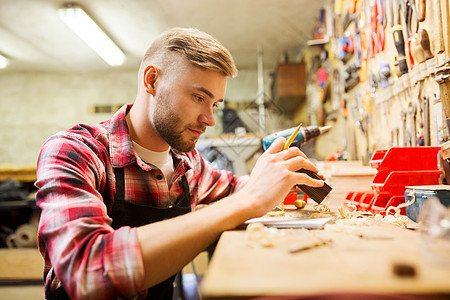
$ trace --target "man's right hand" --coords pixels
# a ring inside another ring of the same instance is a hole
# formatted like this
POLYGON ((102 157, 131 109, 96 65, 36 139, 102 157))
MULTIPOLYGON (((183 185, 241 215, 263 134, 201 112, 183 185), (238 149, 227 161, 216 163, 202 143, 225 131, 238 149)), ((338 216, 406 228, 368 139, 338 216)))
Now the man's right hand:
POLYGON ((272 209, 282 201, 296 185, 302 184, 314 187, 320 187, 324 184, 323 180, 314 179, 306 174, 295 172, 303 168, 318 173, 318 168, 310 162, 306 155, 298 147, 293 147, 283 150, 283 146, 286 141, 282 136, 274 141, 270 147, 259 157, 252 171, 248 183, 236 194, 247 194, 242 201, 251 201, 252 210, 256 217, 263 215, 272 209))

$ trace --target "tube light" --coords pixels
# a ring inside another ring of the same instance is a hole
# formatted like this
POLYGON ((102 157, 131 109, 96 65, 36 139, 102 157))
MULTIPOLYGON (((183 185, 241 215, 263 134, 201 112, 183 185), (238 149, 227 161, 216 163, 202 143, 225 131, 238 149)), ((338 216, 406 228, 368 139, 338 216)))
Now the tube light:
POLYGON ((86 13, 81 7, 75 4, 67 4, 58 10, 58 14, 68 27, 73 31, 86 43, 107 63, 112 66, 117 66, 123 64, 125 59, 125 55, 119 48, 86 13))
POLYGON ((8 62, 7 58, 0 54, 0 69, 5 69, 7 67, 8 63, 8 62))

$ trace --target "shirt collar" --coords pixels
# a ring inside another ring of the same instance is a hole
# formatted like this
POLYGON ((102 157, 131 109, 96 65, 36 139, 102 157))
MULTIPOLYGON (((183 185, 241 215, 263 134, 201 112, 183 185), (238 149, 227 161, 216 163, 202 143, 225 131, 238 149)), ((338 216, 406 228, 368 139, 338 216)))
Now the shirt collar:
MULTIPOLYGON (((113 167, 124 167, 131 164, 136 163, 137 159, 133 146, 126 120, 126 116, 133 104, 125 104, 112 116, 108 131, 111 162, 113 167)), ((175 170, 174 171, 178 173, 183 173, 192 168, 192 163, 185 153, 181 153, 171 149, 171 153, 173 154, 175 170)))
POLYGON ((111 120, 108 130, 111 162, 113 167, 123 167, 131 164, 136 162, 136 158, 133 147, 128 128, 126 121, 126 115, 129 111, 132 106, 131 104, 126 104, 119 109, 114 115, 111 120))

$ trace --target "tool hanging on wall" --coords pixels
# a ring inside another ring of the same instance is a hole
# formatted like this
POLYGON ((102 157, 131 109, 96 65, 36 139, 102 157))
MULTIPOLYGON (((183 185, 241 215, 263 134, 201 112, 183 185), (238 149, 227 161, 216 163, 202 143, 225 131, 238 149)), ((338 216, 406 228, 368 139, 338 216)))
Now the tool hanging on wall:
POLYGON ((408 67, 406 58, 405 47, 405 39, 404 39, 402 26, 400 21, 401 5, 400 0, 395 0, 394 11, 394 25, 392 29, 394 42, 398 55, 395 64, 397 68, 397 73, 400 77, 404 74, 408 73, 408 67))
POLYGON ((418 94, 417 98, 419 105, 419 110, 418 114, 417 123, 420 129, 424 130, 424 111, 422 98, 422 94, 423 86, 422 81, 418 81, 417 85, 418 89, 418 94))
POLYGON ((348 65, 344 67, 343 75, 344 83, 344 88, 346 93, 360 83, 360 78, 358 72, 357 72, 359 68, 356 64, 352 63, 349 63, 348 65))
POLYGON ((444 51, 443 28, 441 20, 441 15, 440 0, 434 0, 428 1, 427 8, 427 15, 429 20, 432 26, 428 29, 430 30, 429 35, 430 35, 431 51, 434 56, 444 51))
POLYGON ((434 93, 433 100, 433 105, 434 123, 435 145, 437 145, 441 144, 441 141, 444 141, 445 132, 444 128, 445 124, 443 120, 443 114, 442 103, 438 93, 434 93))
POLYGON ((371 35, 372 45, 372 57, 375 57, 375 54, 384 51, 385 43, 385 32, 384 28, 385 20, 385 13, 382 0, 373 0, 370 4, 371 12, 371 26, 372 31, 371 35))
POLYGON ((391 75, 390 65, 386 62, 381 61, 379 65, 379 75, 382 88, 385 89, 389 87, 393 82, 393 79, 391 75))
POLYGON ((423 22, 425 20, 426 12, 426 0, 417 0, 416 3, 416 8, 419 22, 423 22))
POLYGON ((431 51, 430 42, 429 36, 427 31, 425 30, 427 29, 419 29, 418 36, 419 34, 419 39, 422 49, 423 47, 425 58, 425 60, 427 60, 434 57, 434 56, 431 51))
POLYGON ((447 59, 450 59, 450 2, 447 0, 442 0, 440 1, 441 5, 441 18, 443 42, 444 44, 445 55, 447 59))
POLYGON ((444 68, 436 72, 435 79, 436 81, 439 85, 440 95, 442 103, 442 107, 446 118, 446 122, 449 133, 450 135, 450 67, 446 68, 444 68))
POLYGON ((418 17, 414 0, 402 0, 402 8, 404 12, 405 17, 406 29, 406 38, 408 46, 408 50, 410 62, 410 68, 413 69, 414 65, 414 60, 411 48, 413 43, 417 40, 414 35, 418 32, 419 24, 418 17), (413 22, 415 27, 413 31, 413 22))
POLYGON ((409 146, 416 146, 416 106, 413 102, 409 102, 408 107, 408 118, 410 122, 409 129, 408 128, 409 136, 409 146))
POLYGON ((408 146, 408 139, 409 141, 408 135, 409 137, 407 130, 407 112, 404 108, 401 113, 402 123, 403 142, 402 146, 404 147, 408 146))
POLYGON ((423 103, 424 109, 423 107, 424 113, 424 146, 431 146, 430 137, 430 122, 429 113, 430 107, 429 98, 428 96, 424 96, 423 99, 423 103))

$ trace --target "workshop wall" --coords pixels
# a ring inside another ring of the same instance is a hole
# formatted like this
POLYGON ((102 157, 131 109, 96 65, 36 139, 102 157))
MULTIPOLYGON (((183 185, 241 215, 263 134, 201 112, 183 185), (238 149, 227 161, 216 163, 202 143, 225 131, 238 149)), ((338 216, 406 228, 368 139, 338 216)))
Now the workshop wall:
MULTIPOLYGON (((109 119, 117 108, 125 103, 132 103, 135 99, 137 87, 137 70, 119 71, 112 70, 107 72, 78 74, 70 73, 54 73, 38 72, 32 73, 20 72, 14 73, 1 71, 0 76, 0 98, 2 104, 0 108, 0 125, 2 129, 0 137, 0 165, 35 165, 42 144, 50 135, 79 123, 91 124, 109 119)), ((237 78, 230 79, 227 86, 226 99, 233 102, 246 101, 253 102, 257 95, 257 77, 256 70, 240 70, 237 78)), ((221 133, 220 118, 218 114, 217 125, 209 134, 215 135, 221 133)), ((269 70, 265 75, 265 84, 270 85, 269 70)), ((253 114, 243 113, 241 118, 253 118, 253 114)), ((247 123, 254 123, 252 119, 247 123)))
MULTIPOLYGON (((333 125, 339 132, 342 141, 338 144, 347 159, 361 160, 367 164, 374 150, 393 146, 440 145, 448 140, 444 111, 448 100, 448 73, 450 73, 450 41, 449 0, 439 0, 415 1, 415 9, 410 5, 413 1, 355 1, 346 0, 342 1, 328 1, 322 12, 314 40, 311 40, 305 57, 308 64, 309 85, 314 92, 307 93, 317 125, 333 125), (403 36, 404 51, 401 46, 400 32, 403 36)), ((329 153, 323 149, 329 149, 336 139, 336 133, 331 132, 318 138, 316 146, 317 156, 326 157, 329 153)))
POLYGON ((0 125, 2 129, 0 148, 0 164, 24 165, 35 164, 42 143, 50 136, 58 131, 68 128, 78 123, 93 123, 105 120, 110 117, 111 113, 90 113, 90 108, 95 105, 120 105, 135 98, 136 90, 136 71, 118 72, 111 71, 106 73, 79 74, 53 73, 5 73, 0 75, 0 97, 2 104, 0 111, 0 125))

